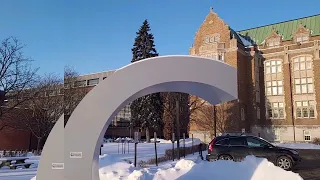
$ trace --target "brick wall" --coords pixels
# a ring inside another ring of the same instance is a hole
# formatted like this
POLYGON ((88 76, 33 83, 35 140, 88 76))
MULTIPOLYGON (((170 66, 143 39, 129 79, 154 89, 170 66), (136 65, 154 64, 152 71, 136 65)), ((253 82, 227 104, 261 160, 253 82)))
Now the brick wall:
POLYGON ((1 130, 0 131, 0 150, 31 150, 36 149, 37 144, 37 140, 31 133, 31 132, 21 130, 17 130, 13 128, 9 127, 6 127, 1 130))
MULTIPOLYGON (((202 56, 200 48, 205 46, 204 38, 208 35, 218 33, 221 37, 220 41, 225 42, 226 46, 225 62, 238 69, 238 92, 239 102, 234 102, 233 113, 239 115, 235 118, 241 119, 241 109, 245 109, 245 121, 238 121, 238 129, 246 128, 246 131, 250 131, 254 127, 255 132, 260 128, 261 132, 268 134, 269 130, 273 131, 271 127, 282 127, 281 131, 287 140, 292 139, 289 135, 293 128, 291 126, 295 124, 298 138, 302 139, 301 135, 302 129, 317 129, 320 125, 320 81, 317 79, 320 79, 320 55, 320 36, 316 36, 310 37, 309 42, 297 43, 293 41, 282 41, 278 47, 268 47, 264 44, 257 47, 252 47, 246 48, 230 35, 229 26, 224 23, 215 13, 211 11, 200 26, 195 36, 194 44, 190 50, 190 54, 202 56), (292 109, 294 111, 291 95, 294 87, 290 83, 290 77, 292 73, 288 63, 291 62, 293 57, 307 54, 313 55, 313 68, 314 84, 317 118, 309 119, 295 119, 293 123, 292 109), (284 94, 283 98, 285 107, 285 119, 281 120, 277 119, 268 119, 266 109, 265 87, 264 60, 278 59, 282 61, 283 90, 284 94), (257 108, 260 107, 260 118, 257 117, 257 108), (257 97, 256 91, 260 92, 257 97), (264 127, 269 129, 264 129, 264 127)), ((198 128, 193 124, 191 124, 191 131, 202 131, 207 133, 204 129, 198 128)), ((270 137, 275 135, 269 134, 270 137)))

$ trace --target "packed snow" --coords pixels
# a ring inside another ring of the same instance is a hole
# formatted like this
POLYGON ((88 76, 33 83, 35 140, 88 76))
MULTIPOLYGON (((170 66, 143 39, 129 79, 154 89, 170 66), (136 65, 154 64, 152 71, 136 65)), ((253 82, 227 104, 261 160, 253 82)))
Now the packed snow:
MULTIPOLYGON (((151 165, 147 165, 144 167, 134 167, 133 163, 134 149, 134 143, 116 143, 107 141, 102 148, 102 155, 100 157, 99 165, 100 165, 99 173, 101 180, 116 180, 120 179, 137 180, 155 180, 178 179, 183 180, 204 179, 210 179, 227 180, 231 179, 246 180, 264 180, 271 179, 275 180, 279 179, 284 180, 298 180, 302 179, 299 175, 290 171, 285 171, 269 162, 265 159, 258 158, 251 156, 246 157, 244 161, 240 162, 226 161, 218 161, 212 162, 202 161, 199 157, 197 152, 193 155, 189 155, 179 161, 170 161, 159 163, 159 166, 151 165), (126 148, 124 155, 124 148, 126 148)), ((4 169, 0 169, 0 180, 37 180, 35 179, 37 165, 40 157, 38 156, 27 155, 30 159, 26 161, 35 163, 30 169, 20 169, 14 170, 4 169)), ((137 166, 141 160, 146 161, 154 157, 154 143, 138 143, 137 166)), ((171 141, 161 139, 157 139, 158 157, 164 156, 165 150, 173 148, 172 147, 171 141)), ((275 145, 299 149, 320 149, 319 145, 305 144, 291 144, 279 143, 275 145)), ((186 139, 186 147, 193 145, 191 139, 186 139)), ((195 145, 200 143, 201 141, 195 138, 193 144, 195 145)), ((180 141, 182 145, 183 147, 183 140, 180 141)), ((205 150, 203 155, 205 156, 206 152, 205 150)))
POLYGON ((133 180, 172 180, 176 179, 183 180, 190 180, 199 179, 203 180, 210 179, 227 180, 235 180, 233 179, 242 180, 284 180, 302 180, 302 178, 297 174, 290 171, 286 171, 274 165, 265 159, 248 156, 242 162, 224 161, 209 162, 200 160, 196 155, 187 157, 176 162, 169 162, 163 163, 156 167, 153 165, 146 168, 136 168, 131 164, 124 162, 119 162, 111 155, 105 155, 100 158, 100 168, 99 172, 101 180, 126 180, 124 179, 133 180))

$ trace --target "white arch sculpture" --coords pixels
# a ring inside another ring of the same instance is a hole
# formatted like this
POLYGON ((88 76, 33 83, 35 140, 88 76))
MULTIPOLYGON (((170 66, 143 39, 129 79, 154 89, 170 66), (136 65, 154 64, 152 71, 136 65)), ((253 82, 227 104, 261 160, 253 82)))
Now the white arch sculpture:
MULTIPOLYGON (((120 109, 130 102, 138 98, 151 93, 160 92, 183 92, 198 96, 213 104, 237 99, 237 73, 236 69, 222 62, 210 59, 192 56, 162 56, 151 58, 130 64, 118 70, 88 93, 73 112, 64 130, 64 177, 61 177, 59 173, 54 178, 46 175, 46 180, 51 179, 80 180, 100 180, 98 172, 99 166, 99 150, 105 132, 114 117, 120 109)), ((51 164, 54 157, 42 157, 40 165, 51 164)), ((48 173, 54 176, 53 170, 51 170, 39 167, 38 177, 42 174, 48 173)), ((55 149, 45 147, 45 154, 53 154, 55 149)), ((47 142, 45 146, 52 146, 53 143, 47 142)), ((50 136, 54 136, 55 132, 51 132, 50 136)), ((48 140, 56 141, 49 138, 48 140)))

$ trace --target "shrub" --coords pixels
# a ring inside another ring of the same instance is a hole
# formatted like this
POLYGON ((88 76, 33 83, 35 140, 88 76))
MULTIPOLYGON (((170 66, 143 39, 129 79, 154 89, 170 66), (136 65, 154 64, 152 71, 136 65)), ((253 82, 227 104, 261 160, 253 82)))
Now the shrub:
POLYGON ((313 144, 315 144, 320 145, 320 138, 314 138, 313 140, 313 144))
POLYGON ((139 160, 138 166, 141 168, 146 168, 147 166, 147 162, 141 160, 140 162, 139 160))

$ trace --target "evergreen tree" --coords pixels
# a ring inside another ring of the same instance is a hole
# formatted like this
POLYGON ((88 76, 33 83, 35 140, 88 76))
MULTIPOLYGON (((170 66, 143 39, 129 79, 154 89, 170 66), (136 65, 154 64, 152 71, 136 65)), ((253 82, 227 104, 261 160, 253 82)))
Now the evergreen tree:
MULTIPOLYGON (((134 127, 138 127, 146 130, 146 134, 147 142, 150 142, 150 135, 149 133, 150 129, 156 130, 162 128, 163 106, 163 101, 160 93, 154 93, 137 99, 132 102, 130 106, 131 110, 131 121, 134 127)), ((154 39, 153 35, 150 33, 151 29, 147 20, 145 20, 137 33, 137 37, 135 39, 134 46, 132 50, 133 55, 131 63, 147 58, 159 56, 155 48, 154 39)))

